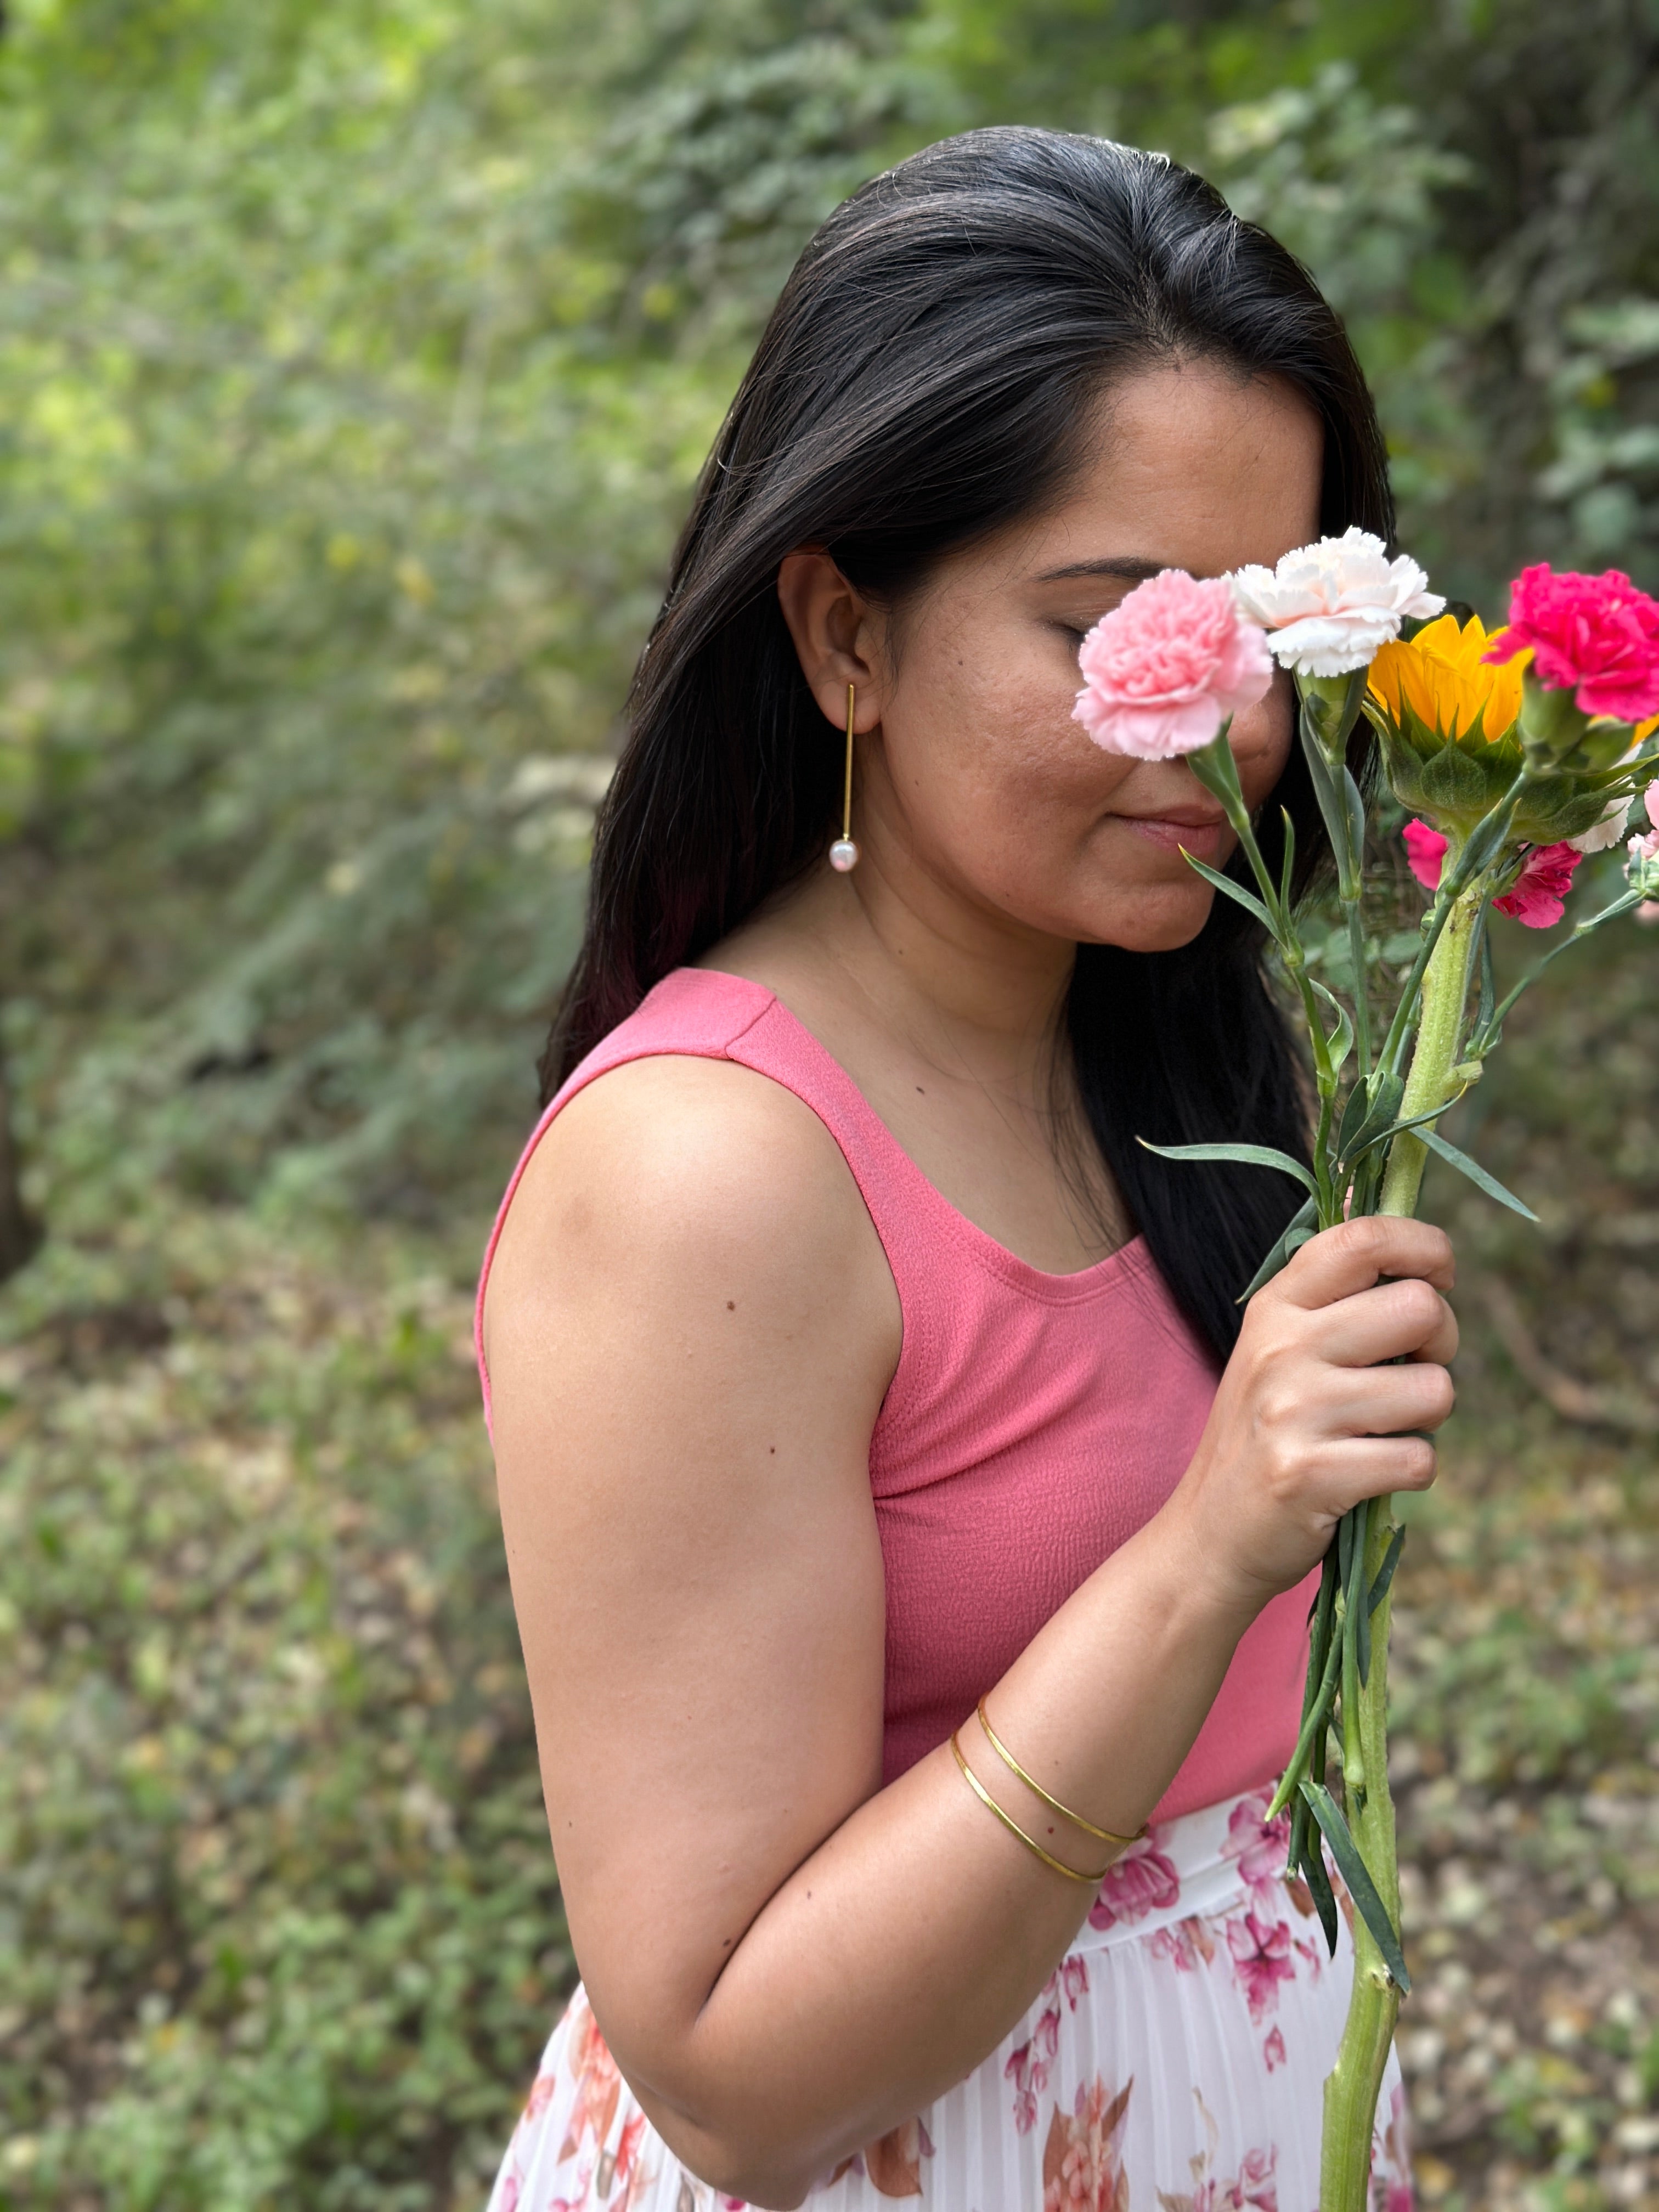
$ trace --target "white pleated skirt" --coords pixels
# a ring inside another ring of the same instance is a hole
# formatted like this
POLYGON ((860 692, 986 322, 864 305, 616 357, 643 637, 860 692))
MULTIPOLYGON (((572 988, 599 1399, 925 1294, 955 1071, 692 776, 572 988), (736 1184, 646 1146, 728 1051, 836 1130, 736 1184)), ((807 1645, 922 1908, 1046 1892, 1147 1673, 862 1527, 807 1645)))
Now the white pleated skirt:
MULTIPOLYGON (((1264 1821, 1267 1793, 1261 1790, 1157 1826, 1111 1868, 1082 1932, 1030 2011, 989 2057, 927 2111, 826 2175, 807 2199, 812 2212, 872 2212, 903 2198, 947 2212, 1318 2212, 1322 2087, 1340 2041, 1353 1960, 1346 1919, 1333 1960, 1304 1886, 1285 1882, 1285 1826, 1264 1821)), ((580 1987, 554 2032, 489 2198, 489 2212, 743 2212, 743 2206, 684 2169, 651 2126, 616 2068, 580 1987)), ((1404 2094, 1393 2057, 1379 2104, 1371 2196, 1376 2212, 1412 2212, 1404 2094)))

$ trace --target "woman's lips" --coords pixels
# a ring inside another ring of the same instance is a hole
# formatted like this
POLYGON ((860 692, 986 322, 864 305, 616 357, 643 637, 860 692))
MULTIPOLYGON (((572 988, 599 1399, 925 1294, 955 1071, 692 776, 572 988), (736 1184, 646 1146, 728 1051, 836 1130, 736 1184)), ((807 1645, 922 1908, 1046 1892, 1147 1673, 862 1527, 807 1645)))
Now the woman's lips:
POLYGON ((1224 817, 1184 818, 1179 816, 1146 817, 1122 817, 1132 830, 1173 853, 1183 848, 1202 860, 1212 861, 1220 848, 1225 825, 1224 817))

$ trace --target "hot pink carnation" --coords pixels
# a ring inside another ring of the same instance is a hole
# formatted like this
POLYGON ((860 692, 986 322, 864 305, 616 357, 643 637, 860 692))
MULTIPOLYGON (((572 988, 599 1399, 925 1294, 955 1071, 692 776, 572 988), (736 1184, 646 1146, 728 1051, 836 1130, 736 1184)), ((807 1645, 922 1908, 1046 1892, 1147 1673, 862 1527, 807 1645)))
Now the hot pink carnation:
POLYGON ((1412 873, 1425 889, 1433 891, 1438 888, 1449 840, 1443 835, 1419 819, 1407 821, 1401 834, 1412 873))
POLYGON ((1571 571, 1557 574, 1546 562, 1527 568, 1512 585, 1509 625, 1483 658, 1491 662, 1505 662, 1528 647, 1534 653, 1533 665, 1541 682, 1552 689, 1571 689, 1582 713, 1635 723, 1659 710, 1659 605, 1617 569, 1595 577, 1571 571))
POLYGON ((1198 580, 1182 570, 1169 569, 1138 586, 1087 634, 1079 653, 1085 685, 1078 695, 1073 715, 1102 748, 1148 761, 1183 756, 1212 741, 1227 718, 1261 699, 1272 681, 1273 667, 1263 629, 1243 617, 1227 579, 1198 580))
MULTIPOLYGON (((1529 850, 1518 878, 1510 891, 1493 902, 1498 908, 1530 928, 1550 928, 1561 920, 1573 874, 1583 856, 1572 845, 1563 842, 1529 850)), ((1427 890, 1438 889, 1448 840, 1429 825, 1416 820, 1407 823, 1402 834, 1412 872, 1427 890)))

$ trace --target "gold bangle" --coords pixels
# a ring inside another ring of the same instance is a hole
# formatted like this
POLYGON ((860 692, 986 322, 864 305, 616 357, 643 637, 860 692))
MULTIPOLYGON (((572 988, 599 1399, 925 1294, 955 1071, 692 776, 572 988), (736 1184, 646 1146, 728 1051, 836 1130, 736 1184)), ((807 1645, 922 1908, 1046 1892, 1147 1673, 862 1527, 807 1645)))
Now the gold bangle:
POLYGON ((1147 1834, 1146 1826, 1130 1837, 1101 1828, 1060 1802, 1028 1773, 1001 1741, 989 1723, 983 1698, 977 1706, 978 1718, 985 1735, 1001 1760, 1045 1805, 1095 1838, 1126 1849, 1147 1834))
POLYGON ((1045 1865, 1072 1881, 1097 1887, 1106 1870, 1097 1874, 1080 1872, 1053 1856, 1014 1821, 989 1793, 972 1771, 960 1748, 957 1732, 950 1740, 951 1751, 960 1769, 976 1796, 1012 1834, 1016 1837, 1045 1865))

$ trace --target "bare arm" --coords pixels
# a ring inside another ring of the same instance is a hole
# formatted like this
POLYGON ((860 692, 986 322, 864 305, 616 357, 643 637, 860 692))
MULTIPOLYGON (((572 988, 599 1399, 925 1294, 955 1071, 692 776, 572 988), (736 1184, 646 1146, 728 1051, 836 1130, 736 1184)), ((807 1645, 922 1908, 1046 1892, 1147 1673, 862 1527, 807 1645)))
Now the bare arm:
MULTIPOLYGON (((498 1253, 486 1314, 502 1508, 552 1829, 574 1945, 605 2037, 659 2132, 691 2170, 753 2203, 791 2205, 829 2166, 927 2106, 988 2053, 1030 2003, 1080 1925, 1091 1893, 1043 1869, 970 1795, 945 1747, 880 1788, 884 1592, 867 1471, 869 1439, 900 1350, 898 1303, 878 1241, 836 1145, 806 1107, 762 1077, 720 1062, 655 1060, 607 1075, 565 1109, 525 1176, 498 1253)), ((1169 1505, 1055 1613, 991 1694, 998 1729, 1047 1787, 1101 1825, 1129 1832, 1147 1818, 1196 1735, 1243 1628, 1322 1553, 1334 1516, 1360 1495, 1432 1479, 1429 1446, 1365 1432, 1431 1425, 1449 1409, 1450 1313, 1425 1281, 1371 1288, 1379 1272, 1450 1281, 1445 1240, 1413 1223, 1358 1223, 1315 1241, 1252 1311, 1194 1464, 1169 1505), (1400 1352, 1430 1364, 1373 1369, 1400 1352)), ((975 1759, 982 1778, 1029 1824, 1035 1808, 995 1765, 975 1759)))

